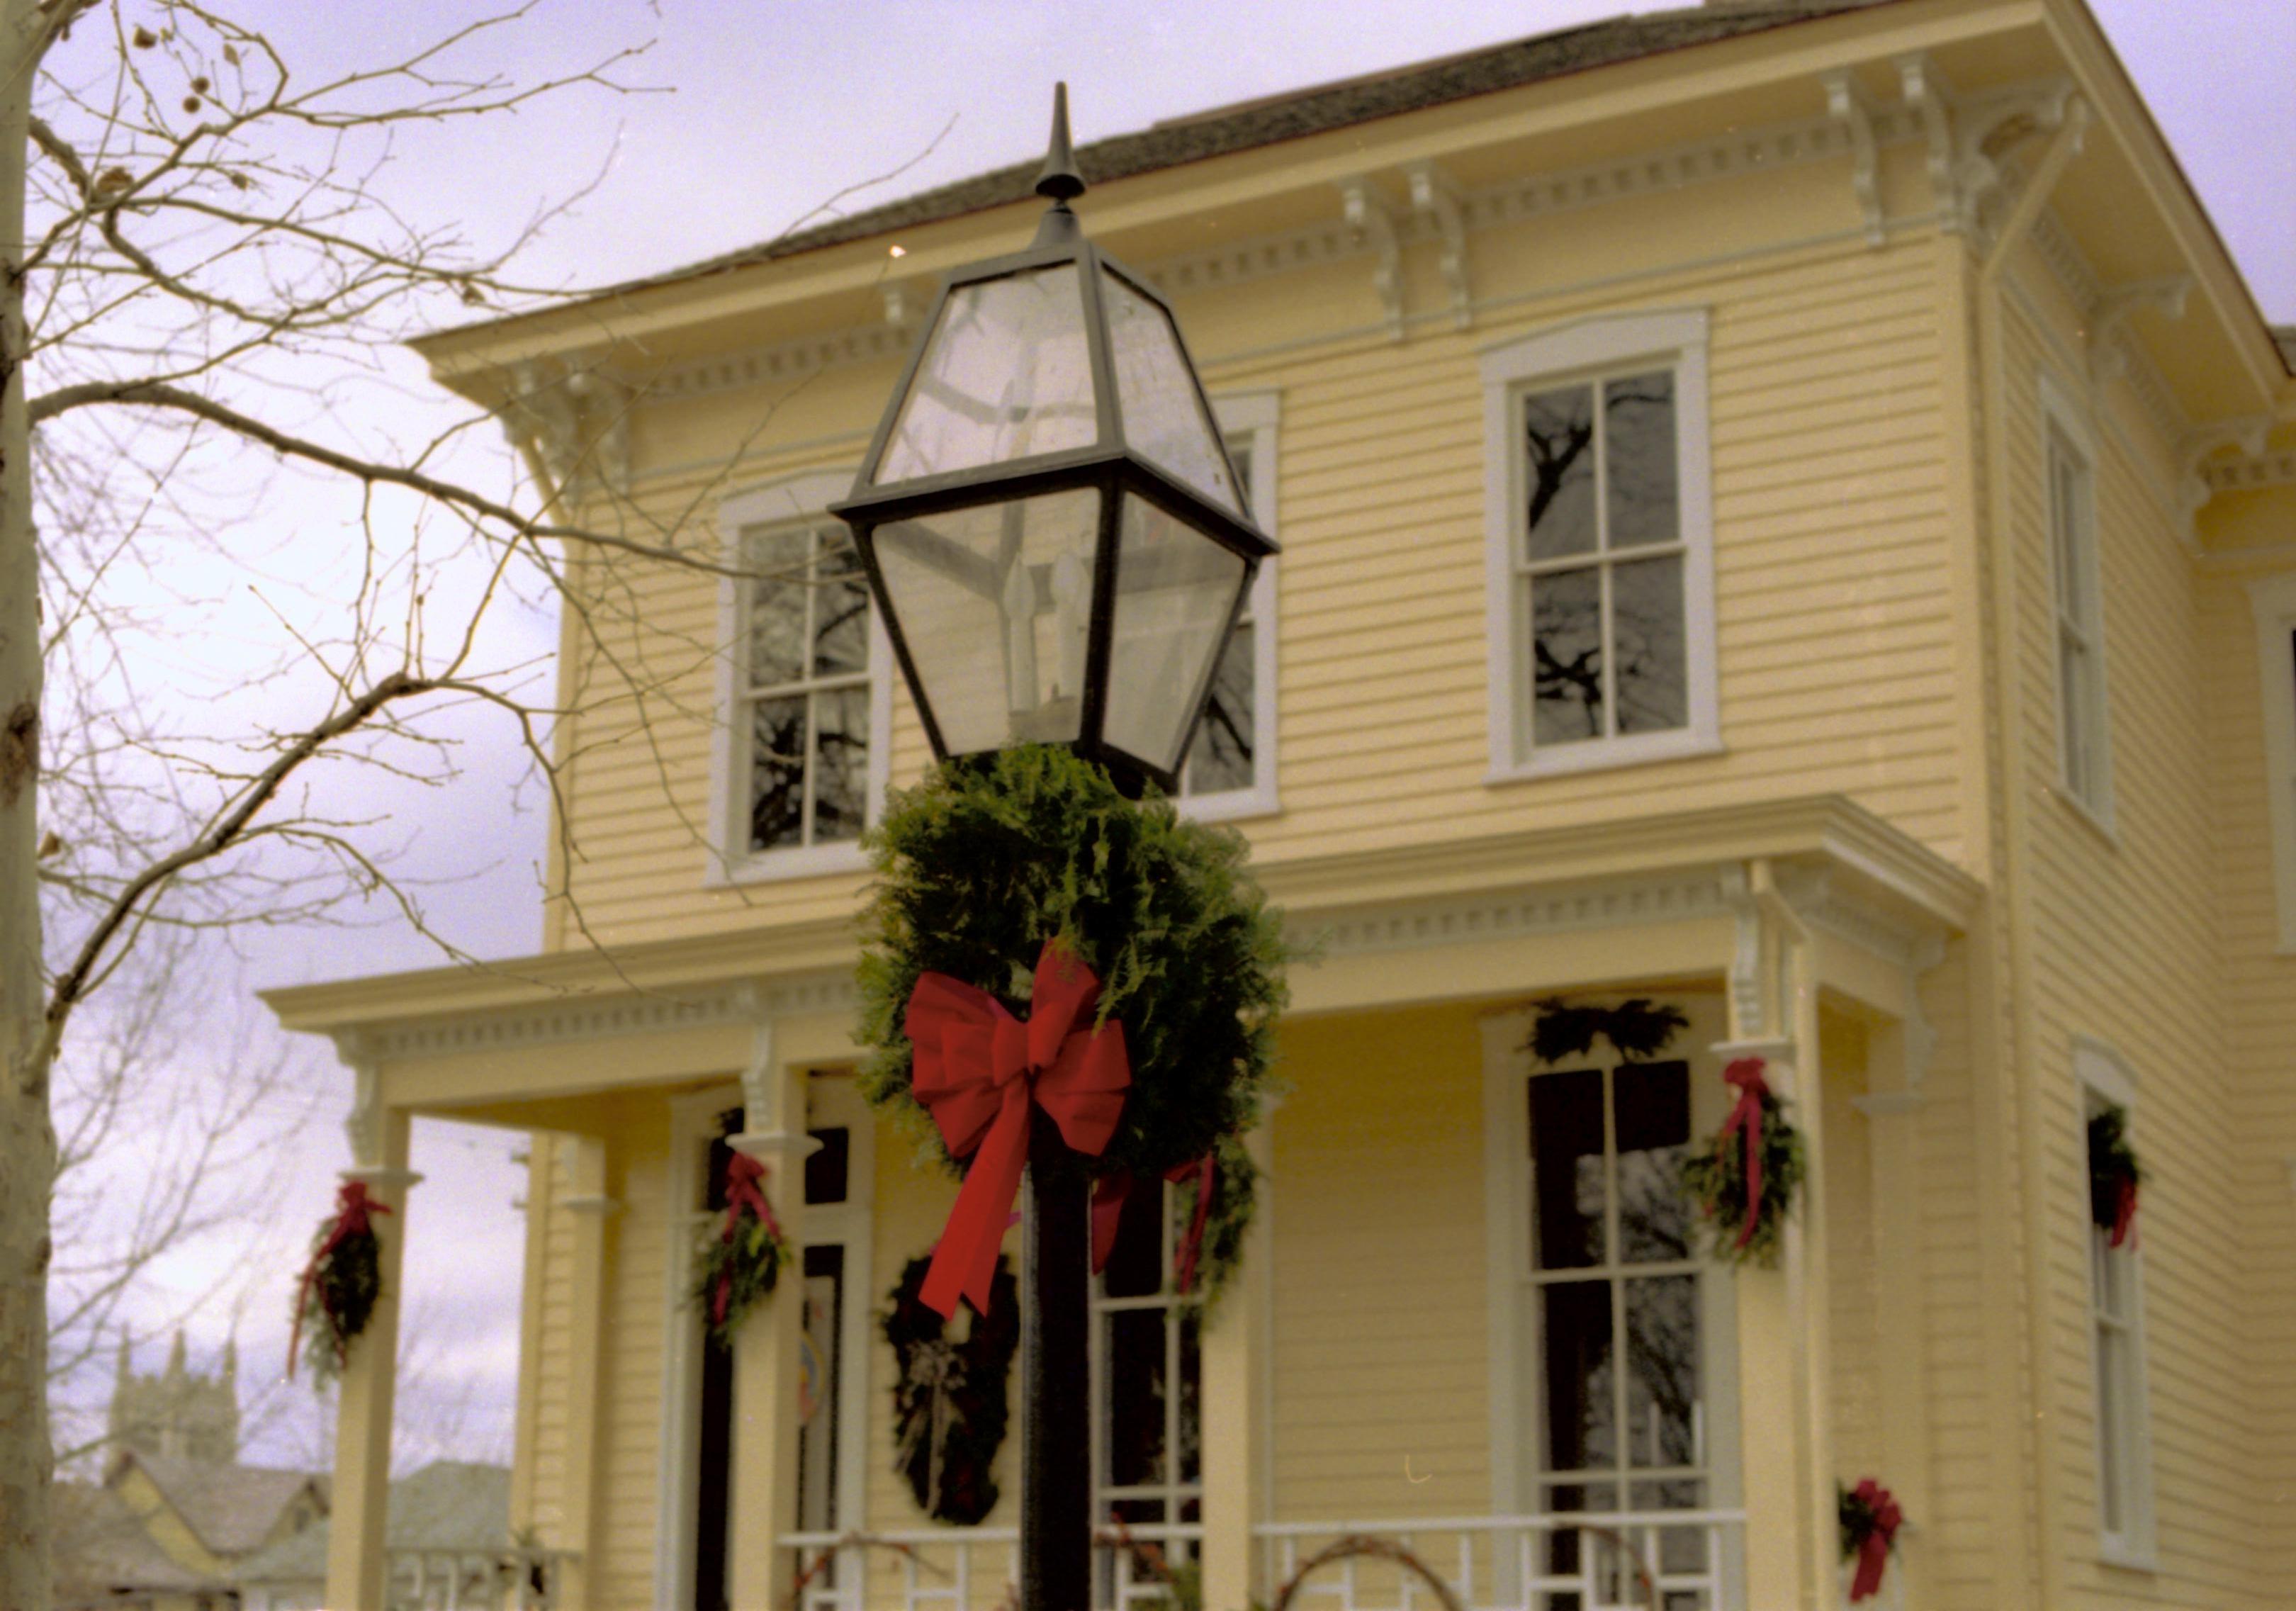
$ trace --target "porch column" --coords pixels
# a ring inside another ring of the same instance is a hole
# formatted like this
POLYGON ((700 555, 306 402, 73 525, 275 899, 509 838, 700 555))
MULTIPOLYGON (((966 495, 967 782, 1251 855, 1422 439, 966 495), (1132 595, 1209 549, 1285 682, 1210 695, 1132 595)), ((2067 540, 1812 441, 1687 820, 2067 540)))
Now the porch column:
POLYGON ((599 1495, 603 1466, 601 1446, 608 1413, 603 1365, 606 1327, 610 1218, 619 1204, 607 1194, 608 1150, 603 1138, 583 1135, 561 1136, 558 1151, 566 1172, 566 1194, 557 1203, 572 1215, 572 1267, 570 1296, 569 1397, 562 1538, 576 1556, 565 1575, 562 1604, 568 1611, 590 1611, 605 1604, 601 1582, 599 1495))
POLYGON ((386 1527, 404 1244, 410 1188, 421 1179, 407 1168, 410 1122, 406 1112, 382 1107, 373 1064, 354 1062, 358 1090, 348 1129, 355 1163, 341 1178, 364 1184, 372 1197, 390 1211, 372 1218, 378 1245, 381 1291, 365 1332, 351 1345, 339 1381, 338 1419, 329 1531, 325 1604, 334 1611, 385 1611, 387 1585, 386 1527))
POLYGON ((1261 1123, 1246 1137, 1246 1147, 1261 1174, 1257 1209, 1244 1241, 1242 1262, 1201 1336, 1201 1467, 1202 1494, 1201 1605, 1209 1611, 1235 1611, 1268 1598, 1258 1580, 1260 1556, 1251 1529, 1270 1516, 1265 1440, 1270 1409, 1267 1388, 1272 1314, 1272 1121, 1275 1105, 1268 1104, 1261 1123))
MULTIPOLYGON (((796 1525, 799 1382, 806 1288, 801 1265, 784 1269, 773 1292, 750 1313, 734 1339, 734 1425, 731 1443, 731 1513, 737 1520, 732 1530, 728 1594, 731 1611, 778 1611, 793 1579, 777 1539, 796 1525)), ((772 1024, 762 1021, 756 1029, 752 1060, 743 1075, 744 1129, 728 1146, 767 1166, 766 1189, 793 1251, 802 1247, 803 1160, 815 1146, 807 1133, 806 1075, 784 1064, 774 1051, 772 1024)))

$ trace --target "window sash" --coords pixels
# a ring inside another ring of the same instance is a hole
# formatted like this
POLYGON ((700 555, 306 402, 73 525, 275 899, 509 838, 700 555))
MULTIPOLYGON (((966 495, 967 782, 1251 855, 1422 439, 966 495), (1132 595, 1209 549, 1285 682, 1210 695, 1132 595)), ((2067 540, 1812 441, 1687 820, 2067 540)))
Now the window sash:
MULTIPOLYGON (((1105 1517, 1113 1501, 1155 1501, 1163 1514, 1149 1525, 1180 1524, 1185 1504, 1201 1500, 1201 1289, 1182 1295, 1174 1288, 1174 1264, 1180 1231, 1176 1221, 1173 1187, 1169 1182, 1135 1180, 1134 1193, 1157 1192, 1159 1207, 1158 1291, 1115 1297, 1105 1293, 1105 1274, 1094 1276, 1090 1296, 1089 1367, 1092 1414, 1093 1509, 1095 1518, 1105 1517), (1146 1382, 1113 1379, 1109 1362, 1110 1322, 1115 1316, 1160 1312, 1163 1319, 1161 1481, 1120 1484, 1111 1481, 1111 1431, 1116 1421, 1117 1393, 1148 1390, 1146 1382), (1189 1426, 1183 1384, 1189 1320, 1196 1321, 1196 1425, 1189 1426), (1183 1446, 1197 1450, 1198 1468, 1193 1481, 1181 1479, 1183 1446)), ((1175 1545, 1168 1552, 1182 1559, 1186 1552, 1175 1545)))
POLYGON ((2063 787, 2075 800, 2094 811, 2104 805, 2105 710, 2101 666, 2102 620, 2097 591, 2093 466, 2060 426, 2052 421, 2046 431, 2046 512, 2052 563, 2059 703, 2059 753, 2063 787))
MULTIPOLYGON (((748 855, 765 856, 829 843, 851 844, 859 834, 824 840, 820 834, 822 707, 824 698, 852 691, 867 695, 873 678, 873 604, 865 600, 857 626, 863 664, 853 670, 818 670, 823 606, 838 583, 823 579, 824 562, 833 550, 850 552, 850 540, 840 529, 816 521, 800 526, 758 529, 742 534, 745 553, 775 538, 802 535, 803 556, 792 563, 793 576, 769 582, 753 577, 742 582, 738 601, 741 630, 734 672, 734 719, 738 725, 742 810, 738 829, 748 855), (770 702, 804 700, 800 753, 790 764, 797 773, 800 807, 797 838, 767 845, 757 843, 758 776, 757 723, 759 708, 770 702), (759 589, 769 587, 799 588, 803 606, 798 613, 798 675, 768 681, 756 679, 756 637, 761 629, 759 589)), ((878 738, 865 707, 860 722, 864 753, 878 738)))

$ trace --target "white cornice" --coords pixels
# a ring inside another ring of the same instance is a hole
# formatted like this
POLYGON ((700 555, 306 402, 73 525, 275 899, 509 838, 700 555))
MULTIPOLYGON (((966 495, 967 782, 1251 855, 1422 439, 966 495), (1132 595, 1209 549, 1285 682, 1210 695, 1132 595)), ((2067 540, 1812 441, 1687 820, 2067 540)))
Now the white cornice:
POLYGON ((2260 490, 2267 488, 2296 483, 2296 448, 2206 464, 2199 472, 2211 493, 2260 490))
POLYGON ((857 997, 849 971, 797 976, 766 984, 742 979, 676 991, 604 997, 567 997, 550 1002, 390 1024, 360 1031, 357 1044, 363 1061, 404 1061, 635 1035, 667 1033, 731 1025, 754 1027, 759 1021, 804 1014, 851 1010, 857 997))
POLYGON ((1289 926, 1296 941, 1315 945, 1324 957, 1355 956, 1587 929, 1625 926, 1728 915, 1725 868, 1710 867, 1657 876, 1616 878, 1574 886, 1487 892, 1438 900, 1406 901, 1359 911, 1293 918, 1289 926))

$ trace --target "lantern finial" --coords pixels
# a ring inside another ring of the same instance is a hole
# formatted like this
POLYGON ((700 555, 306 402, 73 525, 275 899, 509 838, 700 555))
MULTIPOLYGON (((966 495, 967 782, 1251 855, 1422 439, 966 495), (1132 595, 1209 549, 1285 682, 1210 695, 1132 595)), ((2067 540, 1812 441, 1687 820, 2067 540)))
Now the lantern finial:
POLYGON ((1046 197, 1052 202, 1040 226, 1036 244, 1048 244, 1074 238, 1081 231, 1068 202, 1086 191, 1086 183, 1076 168, 1070 129, 1065 81, 1056 83, 1052 127, 1046 155, 1035 186, 1036 193, 1046 197))

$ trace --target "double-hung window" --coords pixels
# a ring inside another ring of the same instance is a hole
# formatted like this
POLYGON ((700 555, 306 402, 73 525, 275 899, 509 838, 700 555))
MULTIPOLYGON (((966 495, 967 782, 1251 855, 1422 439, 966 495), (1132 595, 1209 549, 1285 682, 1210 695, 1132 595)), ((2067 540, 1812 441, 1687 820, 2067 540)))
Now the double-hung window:
MULTIPOLYGON (((2089 1227, 2092 1334, 2095 1379, 2095 1454, 2100 1554, 2115 1564, 2149 1566, 2154 1549, 2153 1500, 2143 1337, 2140 1260, 2134 1235, 2114 1247, 2110 1229, 2092 1222, 2089 1227)), ((2096 1042, 2076 1042, 2074 1057, 2087 1147, 2100 1146, 2099 1117, 2116 1111, 2125 1122, 2134 1105, 2135 1083, 2116 1055, 2096 1042)))
POLYGON ((2112 818, 2107 709, 2103 669, 2103 636, 2095 513, 2095 455, 2076 415, 2055 388, 2045 381, 2042 386, 2046 514, 2052 571, 2054 637, 2058 692, 2060 783, 2064 793, 2101 825, 2110 826, 2112 818))
POLYGON ((1691 310, 1595 319, 1510 343, 1484 354, 1491 662, 1491 744, 1495 777, 1531 776, 1710 752, 1719 747, 1712 603, 1712 522, 1707 444, 1706 315, 1691 310))
POLYGON ((888 658, 849 530, 822 508, 849 488, 849 478, 833 473, 805 476, 730 498, 720 515, 728 547, 744 574, 726 588, 727 641, 718 794, 722 867, 732 875, 828 871, 861 865, 857 842, 883 792, 889 720, 888 658))
POLYGON ((1201 1518, 1200 1295, 1177 1293, 1174 1277, 1176 1245, 1185 1223, 1178 1218, 1179 1195, 1166 1181, 1136 1180, 1124 1204, 1111 1255, 1094 1287, 1091 1353, 1095 1522, 1118 1521, 1143 1543, 1153 1543, 1176 1564, 1192 1558, 1193 1548, 1166 1530, 1200 1523, 1201 1518))
POLYGON ((2257 627, 2268 826, 2273 848, 2278 950, 2296 954, 2296 575, 2284 575, 2253 583, 2250 593, 2257 627))
MULTIPOLYGON (((1177 793, 1188 816, 1218 820, 1275 811, 1275 685, 1276 560, 1263 563, 1218 662, 1204 716, 1182 766, 1177 793)), ((1254 521, 1271 536, 1276 535, 1275 487, 1278 394, 1268 392, 1214 399, 1214 408, 1237 473, 1239 489, 1254 521)))

